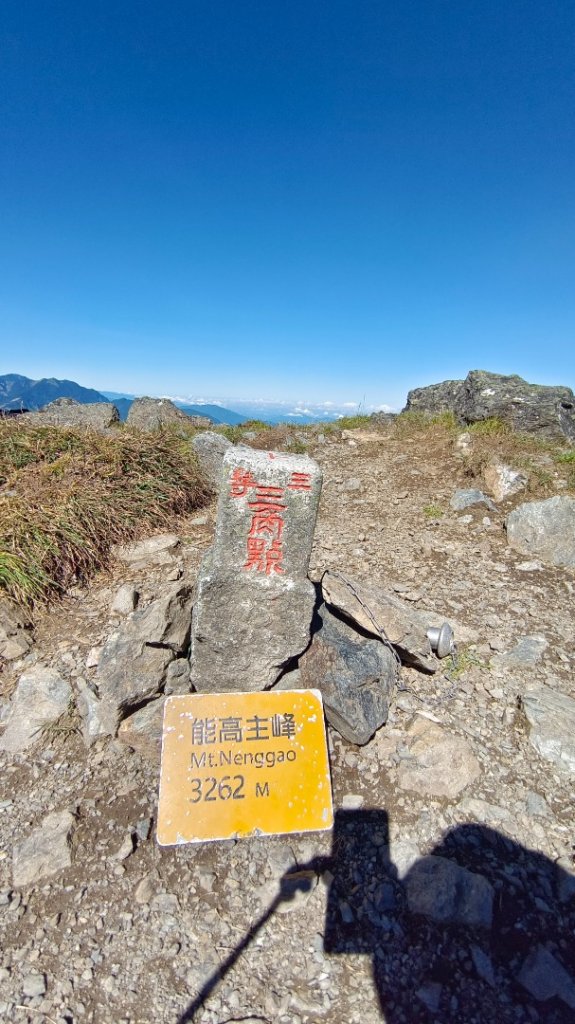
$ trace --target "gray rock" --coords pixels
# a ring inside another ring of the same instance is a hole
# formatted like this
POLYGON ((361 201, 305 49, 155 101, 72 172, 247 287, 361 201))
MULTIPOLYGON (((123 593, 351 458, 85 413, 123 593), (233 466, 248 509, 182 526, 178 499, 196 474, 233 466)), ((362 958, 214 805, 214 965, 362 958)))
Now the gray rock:
POLYGON ((174 658, 174 652, 170 648, 150 646, 140 639, 124 634, 112 634, 104 646, 98 667, 96 678, 100 700, 99 718, 108 735, 114 735, 121 717, 135 706, 157 695, 164 685, 167 667, 174 658))
POLYGON ((121 724, 118 731, 118 739, 139 752, 149 760, 155 763, 160 761, 163 724, 164 697, 162 697, 149 703, 124 720, 121 724))
POLYGON ((473 963, 477 972, 478 976, 493 988, 495 987, 496 983, 495 975, 493 965, 490 957, 478 945, 471 945, 470 950, 473 963))
POLYGON ((529 953, 517 976, 518 982, 537 1000, 543 1002, 556 997, 562 1001, 571 1008, 575 1010, 575 981, 567 972, 560 962, 544 947, 540 945, 529 953))
POLYGON ((544 653, 548 646, 548 642, 545 637, 537 635, 522 637, 513 649, 507 652, 495 655, 490 661, 491 666, 507 668, 515 668, 530 667, 539 663, 543 657, 544 653))
POLYGON ((200 427, 209 427, 212 422, 210 418, 201 416, 189 416, 168 399, 142 397, 134 400, 130 407, 126 422, 129 427, 144 431, 155 431, 167 426, 200 427))
POLYGON ((396 657, 380 640, 365 638, 330 613, 323 605, 318 614, 321 626, 313 635, 311 644, 299 661, 302 687, 307 688, 317 687, 322 693, 325 713, 329 723, 349 741, 361 745, 367 743, 378 729, 387 721, 390 701, 394 691, 398 670, 396 657))
POLYGON ((134 586, 130 584, 123 584, 116 593, 111 604, 111 612, 120 615, 127 615, 135 610, 138 600, 138 592, 134 586))
POLYGON ((542 501, 525 503, 519 506, 508 515, 506 520, 507 538, 509 545, 523 554, 540 558, 545 562, 558 566, 575 567, 575 498, 564 496, 558 496, 542 501))
POLYGON ((115 715, 110 716, 109 711, 101 702, 88 684, 81 676, 76 681, 77 690, 76 697, 76 703, 82 722, 82 734, 85 744, 88 748, 99 739, 113 732, 115 721, 115 715))
POLYGON ((468 741, 462 737, 449 733, 439 725, 421 716, 417 716, 410 725, 402 742, 402 759, 398 771, 398 785, 403 790, 436 797, 454 798, 470 784, 478 779, 481 773, 479 763, 468 741))
POLYGON ((24 997, 30 998, 41 997, 47 992, 46 977, 44 974, 35 973, 27 975, 23 980, 22 987, 22 993, 24 997))
POLYGON ((222 476, 223 459, 225 454, 232 446, 231 442, 223 435, 212 431, 206 431, 193 436, 192 445, 195 451, 202 471, 213 489, 219 493, 222 476))
POLYGON ((396 650, 402 661, 429 672, 435 672, 439 664, 433 656, 424 618, 394 595, 370 585, 351 580, 339 573, 328 570, 323 575, 321 584, 324 601, 347 618, 353 620, 363 629, 377 637, 386 637, 396 650))
POLYGON ((17 888, 35 883, 66 868, 71 865, 70 842, 70 835, 74 822, 73 815, 66 810, 49 814, 39 827, 20 843, 15 845, 13 851, 13 883, 17 888))
POLYGON ((442 984, 438 982, 428 982, 418 988, 415 994, 424 1004, 430 1012, 435 1014, 439 1009, 440 1001, 443 988, 442 984))
POLYGON ((500 502, 512 496, 525 488, 528 482, 527 476, 519 471, 514 469, 498 460, 494 460, 483 470, 483 477, 486 485, 496 502, 500 502))
POLYGON ((190 666, 187 658, 182 657, 176 659, 169 664, 166 675, 166 681, 164 689, 165 696, 172 695, 189 693, 191 689, 190 678, 190 666))
POLYGON ((189 584, 180 582, 166 587, 161 595, 144 609, 134 612, 118 632, 109 637, 101 652, 96 678, 100 703, 97 712, 99 722, 109 735, 114 734, 120 718, 132 708, 157 695, 164 685, 169 664, 178 656, 187 651, 190 633, 192 598, 192 590, 189 584))
POLYGON ((160 534, 140 541, 125 545, 115 546, 112 550, 114 557, 129 564, 164 565, 172 563, 173 559, 178 556, 181 546, 180 537, 174 534, 160 534))
POLYGON ((28 652, 32 644, 32 640, 29 634, 30 622, 19 608, 8 600, 0 600, 0 657, 8 661, 12 661, 22 657, 28 652))
POLYGON ((5 731, 0 740, 0 750, 20 752, 26 749, 41 737, 42 731, 57 720, 67 711, 72 694, 70 685, 53 670, 39 664, 21 676, 12 699, 5 731))
POLYGON ((118 423, 120 419, 118 409, 111 403, 82 403, 70 398, 59 398, 38 411, 26 415, 25 419, 38 424, 62 427, 81 428, 99 431, 106 431, 118 423))
POLYGON ((203 569, 198 580, 197 595, 192 617, 191 684, 199 692, 216 692, 230 690, 248 691, 263 689, 274 683, 286 662, 299 654, 309 643, 311 622, 316 598, 315 590, 309 580, 271 580, 268 576, 261 580, 242 579, 237 573, 208 573, 203 569))
POLYGON ((406 410, 423 412, 432 415, 447 411, 453 412, 460 423, 465 425, 496 417, 501 419, 516 430, 559 440, 575 440, 575 396, 569 387, 552 387, 530 384, 518 376, 505 376, 478 370, 469 371, 465 381, 449 381, 408 392, 406 410))
POLYGON ((440 924, 452 924, 490 929, 492 923, 494 891, 491 885, 484 877, 459 866, 455 862, 439 856, 428 856, 420 859, 410 870, 404 881, 410 913, 420 914, 440 924))
POLYGON ((181 654, 188 649, 190 637, 193 589, 189 583, 178 582, 164 588, 160 596, 149 604, 146 608, 135 612, 130 621, 126 625, 126 634, 149 644, 167 646, 176 654, 181 654))
POLYGON ((296 456, 232 447, 224 457, 214 543, 211 553, 200 569, 192 622, 191 681, 198 691, 259 690, 274 683, 284 664, 307 647, 315 594, 307 575, 322 476, 316 463, 305 456, 296 456))
POLYGON ((545 685, 541 685, 527 690, 521 698, 522 708, 530 728, 529 739, 542 758, 553 763, 558 767, 568 772, 575 773, 575 700, 545 685))
POLYGON ((481 504, 495 511, 495 506, 492 500, 486 496, 483 492, 477 489, 457 489, 454 493, 450 501, 450 507, 456 511, 462 511, 466 508, 481 504))

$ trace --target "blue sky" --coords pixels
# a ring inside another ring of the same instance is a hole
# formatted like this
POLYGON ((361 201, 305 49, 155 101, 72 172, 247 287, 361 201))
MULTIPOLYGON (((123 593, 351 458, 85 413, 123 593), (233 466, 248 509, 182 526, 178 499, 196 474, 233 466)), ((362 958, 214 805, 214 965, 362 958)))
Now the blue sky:
POLYGON ((328 0, 191 0, 79 3, 73 0, 3 0, 0 78, 0 371, 71 378, 91 387, 141 393, 402 405, 408 388, 464 375, 471 367, 521 375, 535 382, 575 385, 575 113, 574 10, 571 0, 513 3, 443 0, 328 0))

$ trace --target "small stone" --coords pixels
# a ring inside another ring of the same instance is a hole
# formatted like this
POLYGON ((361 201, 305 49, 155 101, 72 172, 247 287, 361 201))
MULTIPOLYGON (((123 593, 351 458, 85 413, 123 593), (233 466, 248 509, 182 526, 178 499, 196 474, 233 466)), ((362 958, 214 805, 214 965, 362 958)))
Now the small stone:
POLYGON ((527 689, 521 699, 521 705, 530 728, 529 739, 542 758, 553 763, 562 770, 575 774, 575 700, 545 685, 527 689))
POLYGON ((134 611, 138 602, 139 594, 135 587, 130 584, 123 584, 116 593, 111 604, 111 614, 127 615, 134 611))
POLYGON ((152 818, 144 818, 137 822, 136 829, 136 834, 138 839, 142 841, 146 841, 149 837, 151 831, 152 825, 152 818))
POLYGON ((22 992, 24 997, 30 998, 41 997, 47 992, 46 978, 45 974, 29 974, 24 978, 22 986, 22 992))
POLYGON ((494 891, 492 886, 484 877, 461 867, 454 862, 440 856, 428 856, 420 859, 411 869, 404 881, 410 912, 422 915, 440 924, 455 924, 471 927, 490 928, 492 922, 494 891))
POLYGON ((350 793, 344 795, 342 799, 342 808, 345 810, 358 810, 364 805, 364 797, 360 795, 350 793))
POLYGON ((567 972, 560 962, 544 947, 540 945, 529 953, 517 976, 518 982, 537 1000, 543 1002, 552 998, 557 997, 571 1008, 575 1010, 575 981, 567 972))
POLYGON ((72 694, 70 685, 53 670, 39 664, 21 676, 11 701, 6 728, 0 740, 0 750, 12 752, 22 752, 43 736, 43 731, 56 721, 67 711, 72 694))
POLYGON ((455 797, 480 776, 480 766, 468 741, 461 737, 449 733, 440 726, 418 715, 408 729, 405 737, 406 757, 401 763, 398 770, 398 784, 401 789, 424 795, 451 798, 455 797))
POLYGON ((493 988, 496 986, 496 980, 492 962, 489 956, 478 945, 471 945, 470 950, 473 963, 477 972, 478 976, 493 988))
POLYGON ((154 895, 156 888, 156 883, 152 875, 148 874, 142 878, 136 887, 134 894, 134 899, 137 904, 142 905, 149 903, 154 895))
POLYGON ((496 507, 493 501, 489 498, 481 491, 477 489, 457 489, 454 493, 450 501, 451 508, 456 511, 462 511, 469 507, 480 504, 485 505, 495 512, 496 507))
POLYGON ((96 668, 98 665, 102 650, 102 646, 97 646, 90 649, 86 658, 86 668, 96 668))
POLYGON ((522 504, 512 511, 506 519, 507 538, 509 545, 527 556, 536 556, 546 563, 558 566, 575 567, 575 498, 566 496, 557 496, 546 500, 522 504))
POLYGON ((113 856, 114 859, 121 862, 127 859, 134 851, 134 836, 131 832, 126 835, 119 848, 113 856))
POLYGON ((28 885, 61 871, 71 865, 71 858, 69 840, 74 821, 73 815, 66 810, 49 814, 39 826, 25 839, 13 847, 13 884, 18 887, 28 885))
POLYGON ((442 992, 442 985, 438 982, 428 982, 416 991, 416 995, 424 1004, 430 1012, 435 1013, 439 1010, 440 1001, 442 992))
POLYGON ((505 500, 527 487, 528 479, 524 474, 497 460, 493 460, 483 471, 483 476, 486 486, 497 503, 505 500))

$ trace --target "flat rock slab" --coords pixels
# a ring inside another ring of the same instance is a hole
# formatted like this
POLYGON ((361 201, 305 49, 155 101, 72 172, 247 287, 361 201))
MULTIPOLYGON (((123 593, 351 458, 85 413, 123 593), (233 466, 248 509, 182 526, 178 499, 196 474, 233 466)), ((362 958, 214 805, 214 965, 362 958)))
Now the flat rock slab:
POLYGON ((536 665, 541 661, 548 646, 547 638, 537 635, 533 635, 521 638, 512 650, 494 656, 490 661, 490 665, 509 669, 530 667, 536 665))
POLYGON ((71 865, 70 836, 74 821, 73 815, 66 810, 49 814, 39 827, 20 843, 15 845, 13 852, 13 884, 18 887, 35 883, 64 869, 71 865))
POLYGON ((510 546, 526 555, 539 558, 545 562, 556 566, 575 567, 575 498, 567 496, 558 496, 542 501, 525 503, 519 506, 508 515, 506 521, 507 539, 510 546))
POLYGON ((67 711, 72 694, 70 685, 58 675, 57 671, 38 665, 21 676, 10 704, 6 728, 0 740, 0 750, 19 752, 25 750, 41 737, 42 730, 56 721, 67 711))
POLYGON ((275 682, 284 664, 307 647, 316 593, 307 575, 322 478, 318 465, 306 456, 295 456, 233 447, 224 456, 213 549, 200 569, 192 622, 191 655, 191 680, 199 692, 251 691, 265 688, 275 682))
POLYGON ((174 534, 161 534, 133 543, 115 546, 112 553, 116 558, 129 564, 138 563, 145 563, 151 565, 157 565, 170 564, 179 553, 181 546, 181 538, 174 534))
POLYGON ((575 700, 545 685, 541 685, 526 691, 521 700, 523 710, 530 728, 529 737, 531 743, 541 757, 568 772, 575 773, 575 700))
POLYGON ((493 511, 496 507, 493 501, 481 491, 477 489, 457 489, 454 493, 450 501, 451 508, 456 511, 462 511, 467 508, 479 505, 483 505, 493 511))
POLYGON ((377 637, 386 637, 397 651, 402 661, 428 672, 436 672, 439 663, 433 656, 423 617, 415 612, 397 597, 379 588, 345 577, 341 574, 328 570, 323 575, 321 584, 324 600, 339 612, 355 622, 363 629, 377 637))
POLYGON ((398 770, 398 784, 401 789, 424 795, 453 799, 481 775, 479 763, 468 741, 462 737, 449 733, 437 724, 419 716, 411 724, 402 745, 401 753, 403 758, 398 770))
POLYGON ((311 645, 299 660, 302 688, 317 687, 322 693, 326 717, 330 724, 348 740, 359 745, 367 743, 378 729, 387 721, 390 701, 394 692, 399 667, 392 652, 380 640, 364 638, 322 606, 318 614, 321 626, 313 635, 311 645))
POLYGON ((422 858, 411 868, 404 881, 409 909, 412 913, 422 915, 440 924, 450 924, 491 929, 493 913, 494 890, 490 883, 482 876, 461 867, 451 860, 438 856, 428 856, 422 858))

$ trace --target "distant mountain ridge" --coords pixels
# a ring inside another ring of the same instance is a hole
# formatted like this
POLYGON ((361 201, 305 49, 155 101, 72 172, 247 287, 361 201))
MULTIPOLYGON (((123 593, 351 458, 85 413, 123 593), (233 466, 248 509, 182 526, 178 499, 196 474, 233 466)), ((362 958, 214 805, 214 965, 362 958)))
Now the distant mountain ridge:
POLYGON ((49 378, 34 380, 18 374, 0 375, 0 410, 7 411, 25 409, 32 411, 40 408, 59 398, 71 398, 83 404, 108 401, 101 393, 93 389, 85 388, 72 381, 49 378))

